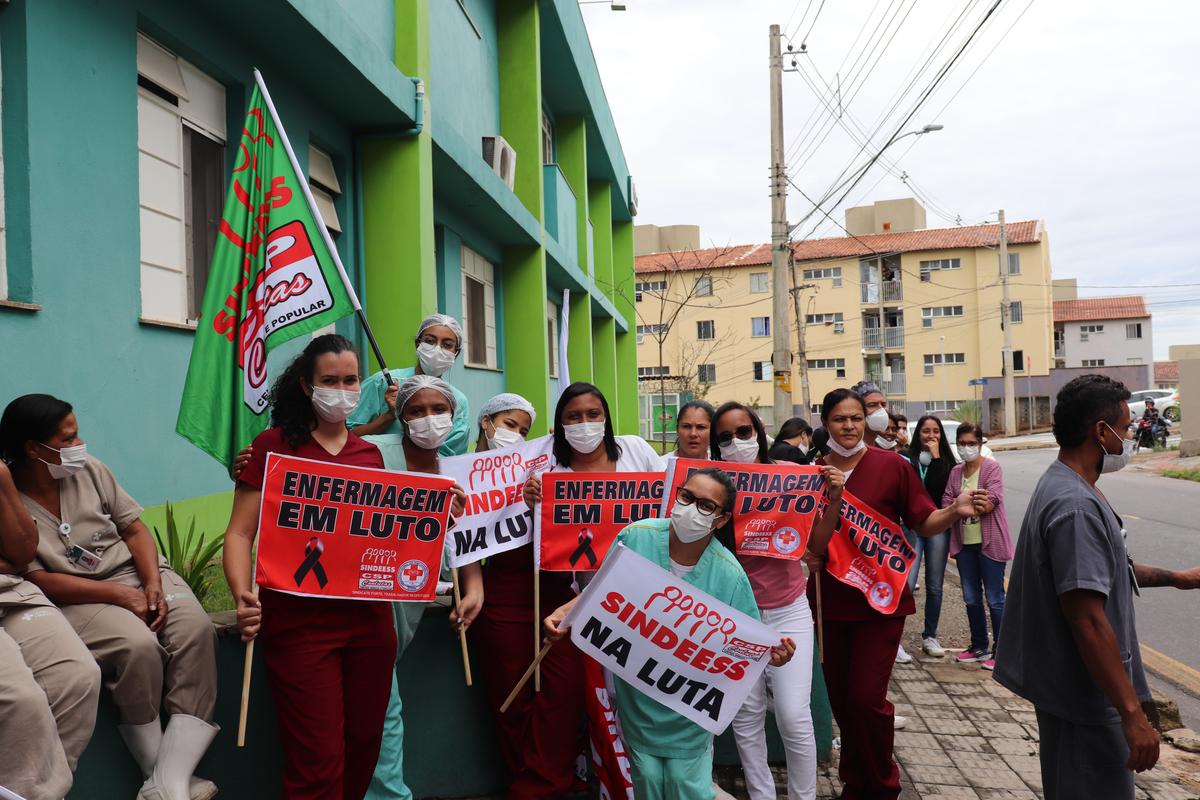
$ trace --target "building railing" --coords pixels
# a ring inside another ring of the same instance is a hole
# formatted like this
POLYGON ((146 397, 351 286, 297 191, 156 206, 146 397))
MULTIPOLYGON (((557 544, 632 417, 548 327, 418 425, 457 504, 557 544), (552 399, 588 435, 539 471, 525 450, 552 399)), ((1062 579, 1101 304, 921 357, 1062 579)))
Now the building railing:
POLYGON ((883 380, 880 385, 886 395, 890 397, 904 395, 906 392, 906 374, 893 371, 890 379, 883 380))
POLYGON ((881 334, 883 349, 902 349, 904 345, 904 327, 895 326, 882 328, 882 334, 880 328, 864 328, 862 332, 862 347, 866 350, 879 350, 881 346, 881 334))
MULTIPOLYGON (((897 302, 903 300, 902 281, 884 281, 883 286, 883 302, 897 302)), ((880 286, 878 282, 864 282, 860 286, 861 303, 876 304, 880 302, 879 294, 880 286)))

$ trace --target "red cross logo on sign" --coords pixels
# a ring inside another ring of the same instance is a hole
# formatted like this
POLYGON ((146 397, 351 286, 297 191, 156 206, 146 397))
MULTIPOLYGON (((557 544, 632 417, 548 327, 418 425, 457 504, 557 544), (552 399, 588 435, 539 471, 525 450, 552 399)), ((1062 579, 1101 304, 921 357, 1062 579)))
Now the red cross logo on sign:
POLYGON ((795 551, 799 546, 801 542, 801 537, 796 529, 789 527, 783 527, 774 532, 773 537, 773 542, 775 547, 780 553, 789 554, 795 551))
POLYGON ((399 568, 397 577, 400 585, 407 592, 418 592, 424 587, 428 580, 429 574, 429 569, 422 561, 414 559, 406 562, 399 568))

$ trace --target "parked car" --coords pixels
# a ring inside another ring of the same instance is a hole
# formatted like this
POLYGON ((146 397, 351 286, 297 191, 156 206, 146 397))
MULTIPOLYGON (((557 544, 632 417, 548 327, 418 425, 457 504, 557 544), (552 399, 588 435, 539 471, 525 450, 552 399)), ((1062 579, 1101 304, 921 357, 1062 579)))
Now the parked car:
POLYGON ((1132 392, 1129 402, 1131 417, 1135 420, 1141 418, 1146 406, 1145 399, 1153 399, 1156 408, 1161 415, 1172 423, 1176 423, 1181 420, 1178 389, 1150 389, 1132 392))
MULTIPOLYGON (((942 425, 951 447, 952 453, 957 463, 962 463, 958 455, 956 445, 956 435, 957 429, 960 423, 956 420, 942 419, 942 425)), ((909 421, 907 425, 907 429, 910 441, 916 437, 916 421, 909 421)), ((989 458, 994 458, 993 451, 986 446, 987 438, 984 438, 981 453, 982 457, 989 458)))

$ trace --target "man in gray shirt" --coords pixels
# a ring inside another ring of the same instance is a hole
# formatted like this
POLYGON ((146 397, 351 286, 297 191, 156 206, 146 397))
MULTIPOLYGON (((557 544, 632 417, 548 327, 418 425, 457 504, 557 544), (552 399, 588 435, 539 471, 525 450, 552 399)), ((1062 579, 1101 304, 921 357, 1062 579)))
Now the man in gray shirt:
POLYGON ((1119 382, 1102 375, 1085 375, 1068 382, 1059 393, 1054 414, 1054 435, 1060 447, 1058 458, 1041 477, 1023 518, 996 656, 995 680, 1035 704, 1039 729, 1041 768, 1046 800, 1134 797, 1133 773, 1152 769, 1158 758, 1159 740, 1140 705, 1151 697, 1140 658, 1133 602, 1138 587, 1171 586, 1182 589, 1200 588, 1200 567, 1180 572, 1134 564, 1127 554, 1122 521, 1095 484, 1101 474, 1121 469, 1128 463, 1132 442, 1127 439, 1130 392, 1119 382))

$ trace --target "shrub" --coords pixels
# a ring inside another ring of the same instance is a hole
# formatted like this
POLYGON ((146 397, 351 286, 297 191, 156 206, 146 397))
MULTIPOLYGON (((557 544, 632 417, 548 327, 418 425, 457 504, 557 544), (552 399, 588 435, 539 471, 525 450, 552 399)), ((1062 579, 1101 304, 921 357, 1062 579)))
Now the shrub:
POLYGON ((223 538, 218 536, 206 542, 204 534, 197 536, 195 532, 195 518, 191 520, 186 536, 181 535, 171 504, 167 502, 165 511, 166 521, 166 534, 165 539, 156 526, 154 530, 159 549, 173 570, 188 584, 198 601, 204 606, 219 579, 220 570, 211 569, 223 546, 223 538))

